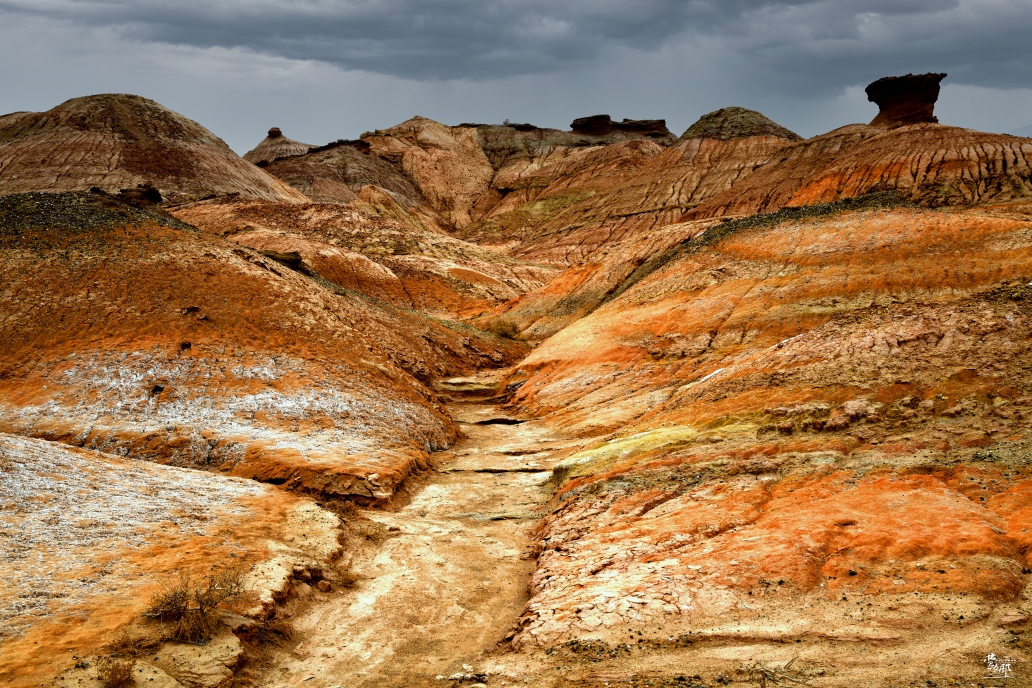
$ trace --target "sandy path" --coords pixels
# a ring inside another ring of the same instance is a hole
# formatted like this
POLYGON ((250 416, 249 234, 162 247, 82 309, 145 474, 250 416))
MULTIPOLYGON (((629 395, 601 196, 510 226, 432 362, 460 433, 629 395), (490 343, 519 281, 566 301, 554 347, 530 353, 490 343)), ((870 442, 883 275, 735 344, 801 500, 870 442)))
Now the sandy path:
POLYGON ((479 422, 506 417, 493 405, 465 403, 450 408, 467 437, 449 451, 435 456, 438 470, 416 491, 411 503, 395 512, 367 510, 364 515, 394 530, 386 541, 361 547, 351 561, 352 570, 364 578, 353 590, 321 596, 292 621, 304 642, 263 678, 264 686, 358 687, 445 685, 437 677, 463 672, 463 665, 511 676, 534 670, 510 654, 504 658, 499 647, 527 600, 526 587, 534 562, 520 557, 530 543, 528 535, 550 493, 548 468, 568 451, 570 442, 536 423, 511 424, 479 422))

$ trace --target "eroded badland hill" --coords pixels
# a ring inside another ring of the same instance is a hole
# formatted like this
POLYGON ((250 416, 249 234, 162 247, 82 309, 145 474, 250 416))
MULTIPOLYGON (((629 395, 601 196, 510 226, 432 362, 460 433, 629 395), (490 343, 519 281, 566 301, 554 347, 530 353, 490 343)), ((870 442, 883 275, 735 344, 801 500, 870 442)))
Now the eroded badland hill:
POLYGON ((805 140, 757 112, 731 106, 706 115, 678 138, 661 120, 577 119, 568 132, 524 124, 447 126, 422 117, 321 147, 292 140, 278 128, 241 159, 210 131, 151 101, 121 94, 77 98, 46 112, 0 117, 0 675, 4 686, 207 688, 227 686, 771 686, 1031 685, 1032 559, 1032 140, 940 125, 933 112, 942 74, 889 77, 867 87, 879 117, 805 140))

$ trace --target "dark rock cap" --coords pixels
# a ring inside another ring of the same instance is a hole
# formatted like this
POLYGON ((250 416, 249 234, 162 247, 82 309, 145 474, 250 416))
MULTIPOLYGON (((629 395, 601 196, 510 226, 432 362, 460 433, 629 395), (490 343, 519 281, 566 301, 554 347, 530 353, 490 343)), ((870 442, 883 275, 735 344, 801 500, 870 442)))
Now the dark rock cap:
POLYGON ((944 73, 929 73, 920 75, 908 74, 904 76, 886 77, 873 82, 865 88, 869 101, 874 102, 879 106, 879 114, 870 124, 874 126, 889 127, 926 122, 937 123, 938 119, 934 115, 934 105, 940 93, 940 81, 948 75, 944 73))
POLYGON ((269 138, 277 138, 283 136, 281 129, 277 127, 273 127, 268 130, 268 134, 267 134, 269 138))
POLYGON ((771 136, 793 141, 801 141, 802 137, 771 120, 759 112, 740 107, 726 107, 703 116, 686 131, 679 140, 697 138, 727 140, 757 136, 771 136))
POLYGON ((635 120, 625 119, 620 122, 614 122, 608 114, 601 114, 575 119, 571 124, 571 130, 575 133, 590 136, 606 136, 615 132, 641 134, 650 137, 664 138, 672 135, 667 128, 665 119, 647 120, 635 120))

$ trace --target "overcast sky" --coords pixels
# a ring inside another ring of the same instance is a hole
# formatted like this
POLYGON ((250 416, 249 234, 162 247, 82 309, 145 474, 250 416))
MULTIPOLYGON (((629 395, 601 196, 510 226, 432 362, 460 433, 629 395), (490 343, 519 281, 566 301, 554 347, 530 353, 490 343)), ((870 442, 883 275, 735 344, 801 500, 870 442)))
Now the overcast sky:
POLYGON ((49 109, 68 98, 102 92, 126 92, 147 96, 202 123, 241 153, 256 145, 270 126, 280 126, 289 137, 317 144, 393 125, 417 113, 446 123, 515 121, 564 128, 576 117, 606 112, 616 118, 664 118, 678 135, 702 114, 731 104, 754 108, 807 137, 853 122, 868 121, 878 112, 862 92, 867 83, 885 75, 939 71, 948 73, 936 111, 943 123, 1032 136, 1032 0, 416 0, 0 0, 0 112, 49 109))

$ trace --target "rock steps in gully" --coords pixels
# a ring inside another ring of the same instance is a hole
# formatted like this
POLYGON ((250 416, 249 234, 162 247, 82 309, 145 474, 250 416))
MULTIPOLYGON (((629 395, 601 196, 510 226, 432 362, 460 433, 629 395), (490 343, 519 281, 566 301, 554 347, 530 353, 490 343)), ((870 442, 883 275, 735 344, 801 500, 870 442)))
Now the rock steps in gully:
POLYGON ((578 119, 568 132, 515 124, 446 126, 419 116, 392 128, 314 148, 273 132, 243 161, 198 124, 131 95, 74 99, 47 113, 0 117, 0 419, 0 575, 15 583, 0 592, 0 683, 98 686, 98 656, 119 627, 155 634, 162 624, 140 616, 150 595, 184 569, 199 576, 239 560, 255 596, 225 611, 226 625, 203 647, 168 641, 135 658, 138 679, 157 688, 228 686, 685 685, 792 683, 832 687, 982 681, 987 653, 1029 661, 1032 386, 1028 370, 1032 316, 1032 142, 938 124, 932 112, 941 74, 884 79, 868 88, 879 118, 805 140, 754 111, 729 107, 704 116, 677 140, 661 120, 615 122, 604 115, 578 119))

